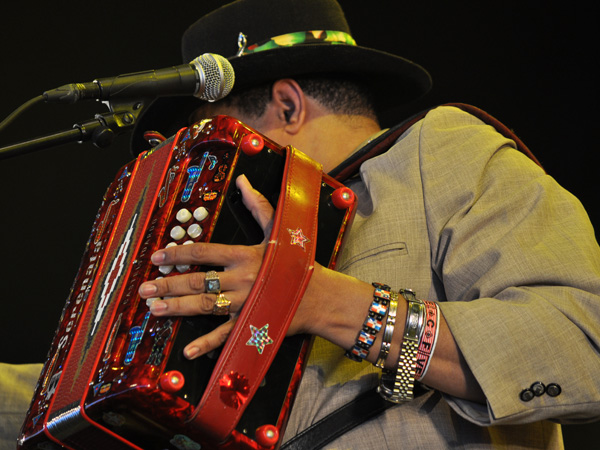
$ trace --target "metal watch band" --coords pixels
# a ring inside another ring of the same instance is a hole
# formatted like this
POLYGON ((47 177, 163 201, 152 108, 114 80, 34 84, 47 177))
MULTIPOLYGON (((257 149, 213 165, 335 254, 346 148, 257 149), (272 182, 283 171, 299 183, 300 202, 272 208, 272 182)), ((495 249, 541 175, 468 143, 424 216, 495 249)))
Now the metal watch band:
POLYGON ((390 303, 384 331, 382 338, 381 348, 375 366, 383 369, 386 360, 390 350, 392 338, 395 326, 396 317, 398 302, 398 294, 394 292, 390 292, 390 303))
POLYGON ((391 402, 398 403, 409 401, 414 398, 415 375, 418 347, 423 328, 425 316, 425 307, 424 303, 416 298, 414 292, 407 290, 401 290, 400 293, 406 300, 408 304, 406 323, 401 347, 397 363, 397 367, 395 371, 387 370, 383 371, 379 388, 379 392, 382 397, 391 402))

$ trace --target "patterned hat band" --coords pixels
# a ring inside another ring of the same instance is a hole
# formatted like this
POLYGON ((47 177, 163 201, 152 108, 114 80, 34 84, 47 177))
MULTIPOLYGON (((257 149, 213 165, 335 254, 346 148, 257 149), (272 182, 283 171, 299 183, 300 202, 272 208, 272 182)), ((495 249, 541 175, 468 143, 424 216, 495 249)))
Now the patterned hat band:
POLYGON ((240 32, 238 39, 238 51, 236 56, 241 56, 273 49, 304 44, 328 44, 333 45, 338 44, 356 46, 355 40, 347 33, 341 31, 321 30, 305 31, 295 32, 273 37, 266 41, 258 44, 253 44, 247 47, 246 35, 240 32))

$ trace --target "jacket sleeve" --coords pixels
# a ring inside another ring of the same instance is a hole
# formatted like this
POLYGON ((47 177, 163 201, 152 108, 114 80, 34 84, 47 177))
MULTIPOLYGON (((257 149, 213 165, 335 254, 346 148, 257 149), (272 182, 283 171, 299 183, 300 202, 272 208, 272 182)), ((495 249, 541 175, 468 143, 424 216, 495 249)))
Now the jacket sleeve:
POLYGON ((440 308, 466 360, 488 399, 486 407, 450 397, 447 402, 462 416, 481 425, 526 423, 546 419, 569 423, 600 419, 600 253, 591 224, 580 202, 528 158, 513 148, 514 144, 477 119, 457 109, 444 107, 434 110, 419 125, 420 156, 425 206, 431 246, 434 281, 431 296, 440 300, 440 308))

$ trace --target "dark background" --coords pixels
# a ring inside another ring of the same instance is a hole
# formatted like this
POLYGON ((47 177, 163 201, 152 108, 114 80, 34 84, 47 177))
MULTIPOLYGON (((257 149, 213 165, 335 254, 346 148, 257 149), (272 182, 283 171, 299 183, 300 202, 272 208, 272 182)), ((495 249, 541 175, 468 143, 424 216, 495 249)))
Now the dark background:
MULTIPOLYGON (((450 101, 473 103, 507 124, 531 148, 548 172, 582 201, 596 227, 600 222, 596 185, 597 85, 591 62, 598 59, 597 33, 593 32, 591 7, 576 2, 552 6, 543 1, 466 2, 428 2, 398 6, 401 2, 368 2, 341 0, 358 44, 399 54, 426 67, 434 78, 434 90, 429 96, 411 107, 415 110, 450 101)), ((125 134, 107 149, 99 149, 90 144, 70 144, 0 161, 0 278, 2 310, 0 317, 0 361, 14 363, 43 362, 103 194, 119 168, 131 159, 125 134)), ((223 1, 195 1, 147 2, 55 3, 41 9, 28 2, 11 2, 10 12, 4 12, 0 34, 1 119, 30 98, 63 84, 180 64, 179 41, 182 31, 196 19, 223 1)), ((89 120, 106 109, 101 103, 89 102, 72 105, 37 105, 0 135, 0 146, 71 128, 73 124, 89 120)), ((596 439, 591 426, 566 427, 567 445, 579 449, 596 439)))

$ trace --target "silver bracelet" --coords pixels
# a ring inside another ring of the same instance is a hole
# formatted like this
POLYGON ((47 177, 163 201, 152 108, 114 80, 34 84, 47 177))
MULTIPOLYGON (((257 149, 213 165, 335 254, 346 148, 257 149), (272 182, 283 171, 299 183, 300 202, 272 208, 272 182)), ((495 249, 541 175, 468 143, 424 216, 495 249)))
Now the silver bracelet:
POLYGON ((386 400, 395 403, 399 403, 409 401, 414 398, 415 375, 417 355, 419 342, 424 329, 425 315, 425 306, 423 302, 417 299, 413 291, 409 290, 401 290, 400 293, 406 300, 408 304, 406 323, 401 347, 397 363, 397 369, 394 371, 384 369, 378 389, 379 394, 386 400))
POLYGON ((375 366, 383 369, 385 362, 390 350, 392 338, 395 326, 396 317, 398 302, 398 293, 391 291, 390 294, 390 303, 384 331, 382 338, 382 342, 380 352, 377 360, 375 366))

